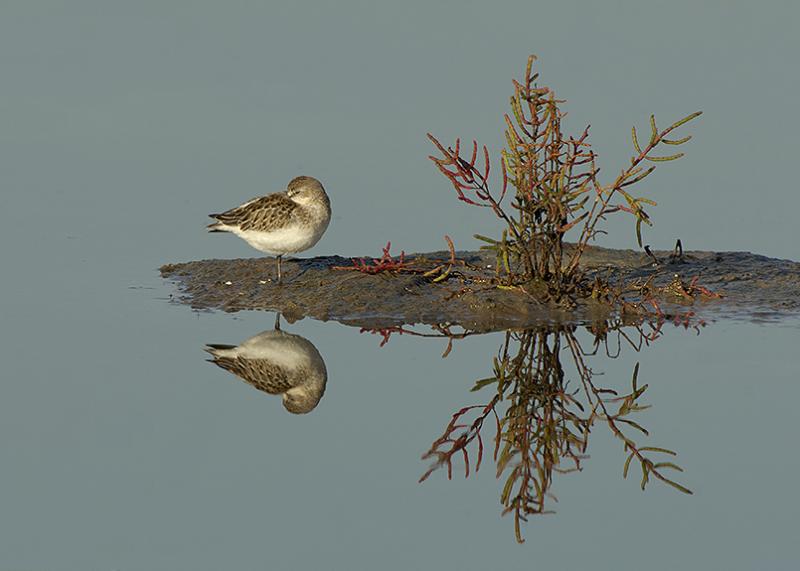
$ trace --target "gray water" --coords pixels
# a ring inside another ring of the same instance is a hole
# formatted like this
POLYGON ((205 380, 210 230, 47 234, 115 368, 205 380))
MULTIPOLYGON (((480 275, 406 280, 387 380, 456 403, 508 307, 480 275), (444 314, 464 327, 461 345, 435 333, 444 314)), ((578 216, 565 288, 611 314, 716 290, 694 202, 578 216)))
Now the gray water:
MULTIPOLYGON (((396 335, 381 349, 377 337, 338 324, 303 320, 284 328, 311 340, 325 360, 329 378, 325 396, 312 414, 290 416, 280 403, 205 361, 205 343, 237 343, 273 326, 273 314, 196 312, 168 300, 174 289, 155 270, 164 262, 257 255, 234 237, 204 234, 205 215, 279 188, 300 172, 321 178, 333 200, 334 218, 326 237, 307 255, 376 255, 387 240, 406 252, 441 249, 445 232, 462 248, 475 248, 472 233, 497 234, 498 226, 484 212, 461 205, 427 160, 426 130, 447 138, 475 136, 498 151, 511 76, 519 76, 529 51, 540 55, 544 80, 566 99, 574 129, 588 122, 608 174, 628 160, 630 123, 645 127, 650 111, 668 121, 699 108, 705 110, 685 159, 658 171, 642 192, 659 200, 646 241, 667 249, 679 236, 687 248, 749 251, 798 260, 795 218, 800 199, 785 175, 799 121, 794 109, 797 8, 793 4, 673 3, 662 8, 622 2, 608 8, 518 3, 495 9, 485 4, 315 4, 307 6, 193 3, 7 2, 0 7, 0 174, 0 363, 0 569, 478 569, 486 567, 792 569, 798 560, 796 425, 799 321, 791 318, 772 324, 714 321, 699 334, 674 328, 645 351, 590 362, 606 386, 625 389, 637 360, 652 408, 640 415, 655 443, 676 450, 691 497, 655 482, 640 492, 637 480, 622 480, 623 446, 600 426, 594 431, 583 472, 555 477, 556 514, 533 518, 522 530, 528 542, 517 546, 510 517, 500 517, 500 487, 489 462, 475 477, 447 479, 442 471, 417 484, 427 465, 420 457, 457 409, 488 397, 468 391, 475 380, 488 375, 501 333, 460 340, 443 360, 444 342, 396 335), (564 30, 574 30, 576 41, 564 42, 564 30)), ((633 228, 619 223, 602 245, 634 248, 633 228)))

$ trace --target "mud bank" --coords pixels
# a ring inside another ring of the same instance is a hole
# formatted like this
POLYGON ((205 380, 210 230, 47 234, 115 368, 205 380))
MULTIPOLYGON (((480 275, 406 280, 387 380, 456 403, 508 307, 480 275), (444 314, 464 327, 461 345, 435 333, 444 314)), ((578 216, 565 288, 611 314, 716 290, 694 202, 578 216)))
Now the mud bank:
MULTIPOLYGON (((322 320, 334 320, 350 325, 374 328, 409 323, 456 324, 476 331, 530 326, 542 323, 586 322, 609 317, 609 308, 602 304, 590 302, 568 310, 539 303, 518 292, 489 287, 480 279, 494 275, 494 255, 486 252, 457 252, 458 257, 469 265, 455 268, 459 276, 437 283, 419 275, 387 274, 369 275, 353 271, 336 271, 331 267, 352 265, 352 259, 336 256, 284 261, 284 284, 278 285, 271 279, 275 274, 275 261, 271 258, 208 260, 164 265, 161 269, 162 276, 177 283, 178 293, 173 299, 199 309, 215 309, 231 312, 246 310, 277 310, 292 318, 310 317, 322 320)), ((678 275, 685 282, 698 275, 700 283, 724 298, 691 302, 665 293, 660 297, 666 311, 680 312, 689 309, 706 318, 729 317, 753 320, 769 320, 800 312, 800 263, 741 252, 686 251, 681 259, 669 261, 671 252, 659 251, 654 253, 661 263, 657 265, 646 254, 629 250, 614 250, 594 247, 585 252, 582 263, 589 277, 599 272, 616 284, 654 276, 654 286, 666 286, 678 275)), ((446 251, 406 256, 445 261, 450 257, 446 251)))

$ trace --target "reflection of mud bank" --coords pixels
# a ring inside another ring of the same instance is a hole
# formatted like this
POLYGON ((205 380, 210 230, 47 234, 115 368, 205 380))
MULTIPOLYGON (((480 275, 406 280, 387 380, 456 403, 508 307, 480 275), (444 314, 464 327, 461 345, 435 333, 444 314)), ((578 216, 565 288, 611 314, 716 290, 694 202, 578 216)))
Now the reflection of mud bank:
MULTIPOLYGON (((355 272, 329 270, 331 266, 351 265, 351 259, 333 256, 287 261, 285 265, 285 284, 278 286, 269 280, 274 273, 274 260, 266 258, 199 261, 166 265, 161 268, 162 276, 177 281, 180 291, 179 300, 197 308, 222 310, 232 312, 243 310, 279 310, 289 317, 309 316, 321 320, 331 319, 358 326, 376 327, 407 323, 455 323, 471 329, 484 330, 523 326, 543 321, 581 321, 599 319, 606 313, 603 307, 590 304, 568 311, 539 304, 523 295, 469 282, 478 275, 475 269, 462 270, 466 280, 452 279, 438 284, 414 275, 367 275, 355 272), (456 296, 465 287, 472 290, 456 296)), ((629 280, 656 275, 655 285, 667 285, 677 273, 686 281, 699 274, 702 286, 724 294, 724 299, 694 304, 693 309, 704 314, 719 314, 755 318, 769 318, 800 310, 800 263, 740 252, 687 252, 683 260, 654 267, 646 255, 634 251, 591 248, 583 258, 584 266, 593 271, 613 271, 614 280, 629 280)), ((494 262, 494 255, 481 252, 459 252, 457 256, 473 265, 486 267, 494 262)), ((447 252, 424 254, 429 259, 448 259, 447 252)), ((655 252, 659 260, 667 260, 670 252, 655 252)), ((493 275, 493 269, 486 269, 486 275, 493 275)))

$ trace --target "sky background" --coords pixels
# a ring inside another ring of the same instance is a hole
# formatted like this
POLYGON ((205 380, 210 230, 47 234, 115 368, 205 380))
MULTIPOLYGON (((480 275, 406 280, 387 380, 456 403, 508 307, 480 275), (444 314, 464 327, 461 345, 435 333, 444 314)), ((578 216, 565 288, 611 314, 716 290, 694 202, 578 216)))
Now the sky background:
MULTIPOLYGON (((326 238, 312 253, 375 254, 388 239, 408 252, 443 248, 445 232, 462 248, 476 248, 475 231, 497 233, 500 225, 480 210, 455 201, 451 187, 426 158, 432 149, 424 134, 431 131, 443 140, 476 138, 498 156, 512 77, 521 77, 528 53, 538 54, 542 81, 567 101, 567 130, 577 133, 588 123, 606 180, 619 171, 631 155, 630 128, 635 124, 646 133, 650 112, 664 125, 698 109, 706 113, 689 130, 694 136, 683 161, 663 165, 639 190, 659 203, 651 212, 656 224, 645 236, 653 247, 670 248, 679 237, 687 248, 752 251, 775 257, 800 259, 795 225, 800 203, 791 169, 800 121, 795 108, 798 7, 792 2, 691 2, 343 2, 3 2, 0 8, 0 65, 3 71, 0 146, 4 180, 0 215, 5 219, 33 210, 41 223, 89 211, 94 221, 71 229, 72 234, 99 236, 118 230, 132 248, 159 244, 160 262, 206 257, 254 255, 247 245, 227 237, 202 235, 206 215, 280 188, 301 172, 321 179, 332 198, 335 216, 326 238)), ((632 223, 621 219, 603 245, 636 247, 632 223)), ((32 252, 50 248, 50 233, 38 232, 28 239, 32 252)))
MULTIPOLYGON (((688 249, 742 250, 800 260, 796 223, 800 203, 795 174, 800 7, 791 2, 419 2, 0 1, 0 8, 0 430, 0 569, 386 569, 585 568, 612 564, 617 568, 793 569, 797 560, 796 425, 798 324, 714 323, 699 336, 676 330, 645 352, 593 364, 608 385, 624 390, 637 360, 650 387, 647 418, 656 445, 678 449, 691 499, 655 484, 645 493, 620 477, 624 457, 619 442, 598 429, 585 472, 558 479, 558 514, 528 523, 525 547, 514 544, 512 521, 499 517, 499 486, 490 467, 477 478, 447 482, 440 473, 420 487, 421 455, 459 407, 481 400, 467 389, 490 369, 501 335, 470 337, 442 361, 443 343, 397 337, 379 351, 377 338, 340 325, 303 320, 286 328, 316 344, 329 369, 328 389, 318 409, 301 419, 284 413, 279 400, 263 395, 204 361, 204 343, 238 343, 272 326, 272 314, 195 312, 167 301, 174 289, 156 271, 165 262, 261 255, 234 237, 205 233, 206 215, 283 187, 300 173, 323 180, 335 212, 327 235, 307 255, 376 255, 387 241, 408 252, 442 249, 447 233, 461 250, 477 247, 473 233, 498 234, 501 227, 483 211, 462 204, 429 160, 428 131, 444 140, 476 138, 498 157, 512 77, 521 77, 529 53, 539 55, 542 81, 567 101, 567 130, 577 133, 588 123, 606 181, 629 160, 631 125, 646 131, 650 112, 664 125, 701 109, 683 160, 660 166, 639 190, 659 203, 644 240, 655 248, 671 248, 678 237, 688 249)), ((620 219, 602 245, 635 248, 633 225, 620 219)))

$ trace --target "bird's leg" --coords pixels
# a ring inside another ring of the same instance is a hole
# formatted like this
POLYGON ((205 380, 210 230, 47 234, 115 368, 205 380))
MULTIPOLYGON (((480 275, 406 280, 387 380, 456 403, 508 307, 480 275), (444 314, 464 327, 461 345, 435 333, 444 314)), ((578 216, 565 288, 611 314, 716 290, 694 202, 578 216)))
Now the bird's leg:
POLYGON ((281 316, 280 312, 276 312, 276 317, 274 329, 277 331, 280 331, 280 316, 281 316))
POLYGON ((281 282, 282 274, 281 269, 282 255, 278 255, 277 258, 277 278, 278 276, 277 283, 280 284, 281 282))

